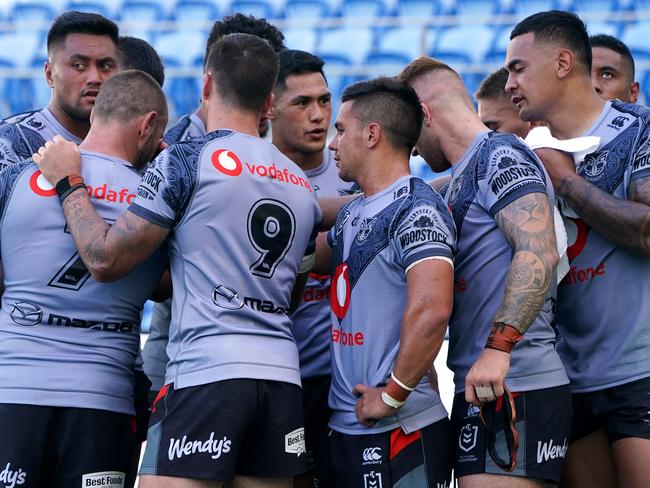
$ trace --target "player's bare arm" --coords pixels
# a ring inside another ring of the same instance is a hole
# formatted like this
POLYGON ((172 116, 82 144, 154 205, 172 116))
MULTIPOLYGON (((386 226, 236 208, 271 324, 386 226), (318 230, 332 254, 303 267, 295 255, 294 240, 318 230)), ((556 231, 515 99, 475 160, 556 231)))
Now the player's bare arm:
POLYGON ((592 228, 615 245, 635 252, 645 257, 650 257, 650 178, 642 178, 632 181, 628 189, 629 200, 619 199, 605 192, 576 174, 573 160, 564 153, 550 149, 536 151, 546 168, 553 182, 556 194, 564 199, 579 216, 592 228))
POLYGON ((321 226, 321 230, 325 231, 328 230, 335 225, 337 216, 340 209, 348 202, 359 196, 357 193, 353 195, 349 195, 338 197, 324 197, 319 199, 319 203, 323 214, 323 220, 321 226))
MULTIPOLYGON (((400 345, 393 373, 404 385, 415 387, 430 370, 444 339, 445 330, 451 313, 453 300, 453 269, 449 262, 437 259, 431 259, 419 263, 409 270, 407 276, 407 302, 402 321, 402 327, 400 333, 400 345)), ((373 388, 366 385, 356 385, 354 393, 360 396, 356 406, 357 417, 362 424, 371 426, 378 420, 394 414, 396 409, 387 405, 380 397, 386 388, 373 388)))
MULTIPOLYGON (((127 211, 110 227, 94 209, 86 188, 81 186, 69 194, 62 202, 63 211, 81 257, 89 271, 97 281, 114 281, 124 276, 136 266, 145 260, 157 249, 167 236, 169 230, 149 222, 127 211)), ((33 158, 48 181, 56 183, 69 176, 80 174, 80 152, 76 145, 57 136, 53 141, 48 141, 33 158)))
MULTIPOLYGON (((497 213, 495 218, 500 229, 512 247, 513 256, 506 280, 506 285, 503 301, 494 319, 494 325, 489 341, 495 336, 505 337, 512 347, 533 322, 541 310, 550 288, 554 270, 558 262, 552 208, 547 195, 540 193, 531 193, 516 200, 497 213)), ((493 400, 503 394, 503 384, 509 368, 510 354, 500 345, 486 347, 470 370, 466 378, 466 398, 468 402, 476 404, 493 400)))

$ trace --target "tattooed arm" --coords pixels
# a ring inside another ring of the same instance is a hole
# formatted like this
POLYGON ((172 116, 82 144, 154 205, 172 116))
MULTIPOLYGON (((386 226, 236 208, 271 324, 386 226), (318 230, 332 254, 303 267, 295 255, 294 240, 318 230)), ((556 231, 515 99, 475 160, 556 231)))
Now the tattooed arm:
MULTIPOLYGON (((494 319, 495 323, 510 324, 519 334, 524 334, 540 312, 551 286, 554 270, 559 260, 557 252, 552 207, 547 195, 542 193, 530 193, 509 204, 496 214, 496 222, 513 249, 513 256, 507 275, 503 301, 494 319)), ((492 401, 503 394, 503 386, 510 364, 510 354, 495 349, 485 348, 466 376, 465 395, 468 402, 475 404, 492 401)))
POLYGON ((113 225, 109 226, 94 209, 87 191, 80 189, 68 196, 62 204, 67 223, 83 262, 96 280, 102 282, 120 279, 145 260, 159 247, 168 235, 169 230, 154 224, 128 211, 121 215, 113 225))
POLYGON ((616 245, 638 253, 645 257, 650 257, 650 178, 640 178, 631 182, 628 190, 629 200, 617 198, 603 191, 575 173, 573 163, 565 153, 550 149, 535 151, 540 157, 553 181, 557 196, 561 196, 588 225, 609 241, 616 245))

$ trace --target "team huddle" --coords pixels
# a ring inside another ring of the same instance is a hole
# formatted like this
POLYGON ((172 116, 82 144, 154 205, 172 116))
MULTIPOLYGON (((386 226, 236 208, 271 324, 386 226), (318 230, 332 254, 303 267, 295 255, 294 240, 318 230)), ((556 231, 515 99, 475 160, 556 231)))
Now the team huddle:
POLYGON ((650 487, 650 301, 650 129, 650 109, 636 103, 639 91, 630 50, 611 35, 588 36, 584 23, 574 14, 552 10, 531 15, 513 28, 503 68, 486 78, 475 95, 478 112, 460 76, 450 66, 426 56, 414 60, 396 76, 356 82, 344 89, 330 144, 331 98, 319 56, 285 48, 283 34, 265 20, 239 14, 215 22, 207 41, 199 106, 169 129, 163 65, 153 47, 138 38, 120 37, 117 25, 100 15, 69 11, 58 16, 48 33, 45 78, 53 93, 47 108, 6 118, 0 125, 0 235, 3 284, 0 332, 0 487, 132 487, 138 477, 140 488, 245 487, 449 487, 453 476, 460 487, 650 487), (434 362, 449 330, 448 365, 455 377, 452 412, 442 405, 434 362), (451 173, 427 183, 409 172, 410 155, 419 153, 433 171, 451 173), (140 315, 146 300, 155 300, 150 337, 140 351, 140 315))

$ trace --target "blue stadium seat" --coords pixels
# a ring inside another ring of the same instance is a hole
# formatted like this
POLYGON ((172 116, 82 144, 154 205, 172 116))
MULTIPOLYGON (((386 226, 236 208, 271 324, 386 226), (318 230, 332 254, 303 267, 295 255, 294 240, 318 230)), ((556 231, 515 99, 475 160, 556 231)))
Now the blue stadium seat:
POLYGON ((627 27, 621 36, 621 40, 628 46, 632 53, 635 60, 640 59, 650 59, 650 21, 643 21, 627 27))
POLYGON ((190 27, 194 27, 197 22, 213 22, 218 19, 219 15, 218 9, 215 3, 209 0, 179 0, 172 10, 172 18, 181 24, 177 28, 183 28, 185 24, 190 27))
POLYGON ((230 6, 229 13, 234 13, 239 12, 246 15, 251 15, 257 18, 274 18, 276 17, 272 3, 270 1, 262 0, 234 0, 230 6))
POLYGON ((484 57, 485 62, 494 63, 500 65, 504 64, 508 45, 510 41, 509 37, 512 30, 513 26, 504 27, 496 33, 494 40, 489 50, 484 57))
POLYGON ((485 55, 492 45, 495 34, 491 28, 484 25, 462 25, 445 29, 440 32, 433 55, 438 58, 446 62, 452 62, 470 63, 483 61, 485 55))
POLYGON ((162 33, 158 35, 154 43, 154 47, 165 63, 173 63, 177 67, 191 67, 197 56, 203 56, 205 48, 206 36, 203 32, 197 31, 185 31, 182 30, 168 33, 162 33))
POLYGON ((346 27, 344 28, 328 30, 322 33, 319 45, 317 49, 317 53, 322 56, 329 56, 338 57, 346 60, 351 64, 361 64, 367 57, 373 44, 373 34, 371 28, 359 27, 346 27))
POLYGON ((416 18, 421 19, 429 17, 432 17, 440 12, 440 4, 431 0, 399 0, 399 1, 395 8, 396 14, 400 19, 407 20, 416 18))
POLYGON ((347 58, 331 55, 321 55, 325 62, 324 71, 328 82, 328 86, 332 96, 332 123, 340 107, 340 97, 343 90, 346 86, 353 82, 355 78, 347 73, 351 65, 347 58))
POLYGON ((125 0, 119 10, 119 18, 122 23, 129 23, 141 30, 149 28, 164 18, 164 12, 159 3, 155 1, 139 0, 125 0))
POLYGON ((341 15, 344 21, 348 25, 356 25, 360 19, 372 19, 383 16, 385 12, 385 3, 381 0, 344 0, 344 1, 341 7, 341 15))
POLYGON ((617 24, 605 22, 588 22, 587 27, 589 35, 604 34, 610 35, 615 37, 619 36, 621 29, 621 25, 617 24))
POLYGON ((285 7, 284 16, 289 26, 302 27, 300 28, 317 26, 321 19, 330 16, 329 5, 326 0, 289 0, 285 7))
POLYGON ((283 31, 285 38, 285 45, 290 49, 296 49, 306 51, 312 53, 316 50, 317 35, 315 30, 310 28, 288 28, 283 31))
POLYGON ((55 18, 55 12, 51 5, 46 2, 27 2, 21 1, 14 4, 9 13, 9 19, 13 24, 15 31, 37 30, 46 31, 49 27, 49 23, 55 18))
POLYGON ((482 15, 489 15, 499 13, 500 9, 500 4, 499 0, 457 0, 453 9, 448 13, 454 13, 457 15, 471 16, 482 15))
POLYGON ((574 0, 571 10, 575 12, 579 15, 586 13, 603 13, 616 12, 618 9, 618 0, 574 0))
POLYGON ((522 19, 534 13, 561 8, 557 0, 514 0, 512 7, 512 13, 515 14, 522 19))
POLYGON ((68 10, 74 10, 99 14, 112 19, 114 11, 112 11, 113 5, 109 1, 77 0, 70 0, 65 9, 68 10))
POLYGON ((21 31, 23 32, 9 33, 0 35, 0 59, 8 66, 20 68, 30 67, 32 60, 34 54, 40 46, 41 42, 41 36, 37 33, 29 31, 21 31))
POLYGON ((425 29, 424 31, 420 28, 410 26, 391 29, 383 33, 378 37, 377 46, 373 52, 369 55, 368 62, 376 64, 391 62, 398 63, 403 65, 408 63, 419 56, 428 54, 433 46, 436 31, 432 29, 425 29))

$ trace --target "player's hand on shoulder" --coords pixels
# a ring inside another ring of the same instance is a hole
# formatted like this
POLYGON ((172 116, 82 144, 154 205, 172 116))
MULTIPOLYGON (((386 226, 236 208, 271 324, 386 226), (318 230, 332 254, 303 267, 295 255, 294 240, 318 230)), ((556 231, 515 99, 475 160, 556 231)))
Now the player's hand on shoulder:
POLYGON ((75 143, 65 140, 61 135, 55 135, 53 140, 47 141, 43 147, 39 148, 38 152, 32 156, 45 178, 52 184, 55 185, 62 179, 71 175, 80 174, 81 168, 81 155, 78 147, 75 143))
POLYGON ((388 405, 382 400, 381 395, 383 388, 375 388, 361 384, 357 384, 352 391, 355 395, 359 397, 355 407, 355 411, 358 421, 364 425, 371 427, 379 420, 395 414, 396 409, 388 405))
POLYGON ((467 402, 476 405, 480 405, 487 402, 493 401, 497 398, 502 396, 504 392, 503 387, 510 365, 510 354, 498 350, 486 348, 469 370, 465 380, 465 397, 467 402))
POLYGON ((573 157, 571 154, 551 148, 541 148, 533 150, 542 162, 552 182, 554 188, 557 192, 565 178, 569 177, 576 176, 576 169, 573 157))

